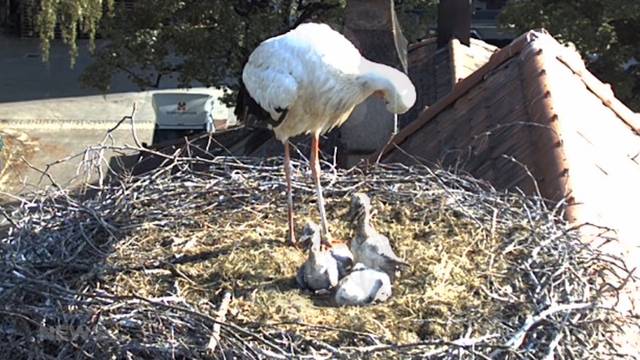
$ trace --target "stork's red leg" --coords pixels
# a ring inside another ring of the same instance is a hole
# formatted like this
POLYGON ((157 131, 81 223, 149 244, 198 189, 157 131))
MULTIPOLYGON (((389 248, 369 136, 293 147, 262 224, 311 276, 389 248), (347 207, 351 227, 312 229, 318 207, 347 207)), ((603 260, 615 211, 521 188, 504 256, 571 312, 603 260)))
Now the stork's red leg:
POLYGON ((330 241, 330 234, 329 234, 324 201, 322 189, 320 179, 320 169, 318 156, 319 150, 319 136, 317 133, 312 135, 311 158, 311 166, 312 174, 315 183, 317 196, 318 204, 321 220, 321 236, 324 241, 330 241))
POLYGON ((289 240, 292 245, 296 243, 296 240, 294 228, 293 203, 292 192, 291 178, 291 174, 290 149, 289 142, 288 140, 284 142, 284 146, 285 160, 284 167, 287 185, 287 195, 288 217, 288 224, 289 230, 288 237, 289 235, 289 240))

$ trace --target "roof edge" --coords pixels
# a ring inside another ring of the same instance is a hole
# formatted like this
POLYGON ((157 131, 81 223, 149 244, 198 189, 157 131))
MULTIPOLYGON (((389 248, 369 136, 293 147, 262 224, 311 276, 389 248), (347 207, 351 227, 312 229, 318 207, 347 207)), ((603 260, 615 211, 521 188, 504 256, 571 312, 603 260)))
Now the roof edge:
MULTIPOLYGON (((561 116, 556 109, 553 94, 557 93, 557 89, 562 87, 557 78, 549 76, 546 63, 549 51, 555 56, 555 51, 533 45, 520 55, 523 61, 521 70, 523 73, 521 78, 526 84, 524 93, 527 111, 532 122, 540 125, 528 128, 532 132, 549 132, 542 136, 531 135, 537 140, 531 145, 539 152, 551 151, 551 161, 547 158, 537 158, 529 165, 534 167, 537 174, 536 187, 538 195, 557 201, 565 199, 571 202, 570 194, 571 188, 568 166, 561 136, 560 124, 561 116), (548 184, 541 190, 537 183, 540 179, 548 184)), ((570 207, 568 207, 565 215, 568 219, 572 219, 575 215, 570 207)))
POLYGON ((603 82, 586 69, 584 63, 579 63, 569 57, 559 54, 557 59, 579 77, 586 87, 590 91, 595 95, 621 119, 636 135, 640 135, 640 116, 629 108, 616 97, 610 85, 603 82))
POLYGON ((494 53, 486 64, 467 77, 455 84, 452 91, 447 95, 431 106, 425 108, 415 120, 406 126, 397 134, 381 149, 369 157, 369 162, 376 162, 382 159, 392 150, 401 144, 413 133, 433 118, 442 111, 450 106, 459 98, 470 90, 484 79, 487 74, 518 54, 530 43, 539 37, 541 33, 546 34, 546 30, 542 29, 538 30, 531 30, 518 37, 510 44, 494 53))
POLYGON ((453 89, 455 85, 458 81, 459 76, 461 72, 459 68, 461 63, 460 58, 461 56, 459 47, 462 45, 458 39, 454 38, 449 41, 448 45, 450 56, 449 60, 450 64, 451 78, 451 88, 453 89))
POLYGON ((434 43, 437 39, 435 37, 431 37, 429 38, 423 39, 408 45, 407 49, 409 52, 424 46, 434 43))

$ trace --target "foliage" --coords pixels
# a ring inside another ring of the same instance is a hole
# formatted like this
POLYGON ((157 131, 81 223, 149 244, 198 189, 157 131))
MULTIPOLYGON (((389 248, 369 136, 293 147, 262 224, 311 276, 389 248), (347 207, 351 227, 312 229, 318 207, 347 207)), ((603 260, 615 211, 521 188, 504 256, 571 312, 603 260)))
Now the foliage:
POLYGON ((514 27, 521 32, 534 28, 545 28, 561 41, 573 43, 589 63, 589 68, 601 79, 612 84, 616 95, 636 111, 640 110, 640 67, 628 62, 633 59, 640 59, 640 2, 631 0, 511 0, 500 19, 503 24, 514 27))
POLYGON ((403 33, 410 43, 425 37, 428 33, 430 28, 436 23, 438 0, 395 0, 395 10, 402 28, 403 33))
MULTIPOLYGON (((298 24, 310 20, 327 22, 340 30, 346 0, 211 0, 207 1, 191 0, 151 0, 130 2, 118 1, 113 6, 113 0, 42 0, 42 10, 38 16, 45 57, 56 21, 61 23, 65 41, 70 45, 72 60, 77 54, 76 41, 78 24, 87 32, 92 42, 96 34, 96 27, 100 18, 100 33, 106 40, 95 52, 95 62, 88 67, 82 78, 84 83, 104 91, 108 90, 112 77, 122 71, 142 89, 157 88, 164 77, 175 77, 180 85, 187 86, 201 84, 208 86, 226 86, 236 89, 242 65, 251 51, 260 41, 294 27, 298 24)), ((435 0, 399 0, 395 2, 400 22, 407 23, 405 35, 411 40, 425 34, 427 24, 416 20, 434 13, 435 0)))
MULTIPOLYGON (((40 0, 40 9, 37 19, 37 25, 42 42, 43 58, 48 58, 50 42, 55 36, 56 23, 59 23, 63 41, 70 46, 71 65, 73 65, 78 53, 76 40, 78 33, 78 29, 88 34, 92 41, 90 43, 93 50, 95 36, 105 8, 110 11, 114 8, 114 0, 40 0)), ((28 1, 33 3, 33 0, 28 1)))

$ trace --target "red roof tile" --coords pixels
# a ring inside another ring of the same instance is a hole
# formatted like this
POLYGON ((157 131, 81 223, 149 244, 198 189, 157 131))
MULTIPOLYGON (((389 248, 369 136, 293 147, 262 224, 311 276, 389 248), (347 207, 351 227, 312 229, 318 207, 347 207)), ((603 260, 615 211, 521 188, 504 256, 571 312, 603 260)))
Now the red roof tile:
POLYGON ((616 230, 621 238, 632 239, 629 248, 636 246, 640 231, 635 213, 626 210, 640 203, 640 118, 616 99, 610 88, 589 73, 577 52, 560 44, 544 31, 531 31, 521 36, 508 46, 493 54, 488 63, 455 85, 450 93, 423 111, 417 120, 408 125, 378 154, 370 158, 390 162, 409 162, 422 161, 456 167, 491 182, 498 188, 517 188, 532 194, 538 188, 543 196, 556 201, 568 198, 567 218, 575 222, 588 222, 608 226, 616 230))

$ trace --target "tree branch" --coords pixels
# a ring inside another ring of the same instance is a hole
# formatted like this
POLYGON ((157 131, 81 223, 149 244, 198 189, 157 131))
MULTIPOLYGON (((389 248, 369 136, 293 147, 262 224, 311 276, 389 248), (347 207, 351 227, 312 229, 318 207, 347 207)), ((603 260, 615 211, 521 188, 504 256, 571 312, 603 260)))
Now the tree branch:
POLYGON ((313 3, 309 3, 305 5, 298 9, 301 13, 300 15, 292 27, 294 28, 316 15, 322 12, 325 12, 333 9, 338 8, 339 4, 337 3, 330 4, 319 2, 315 2, 313 3))

